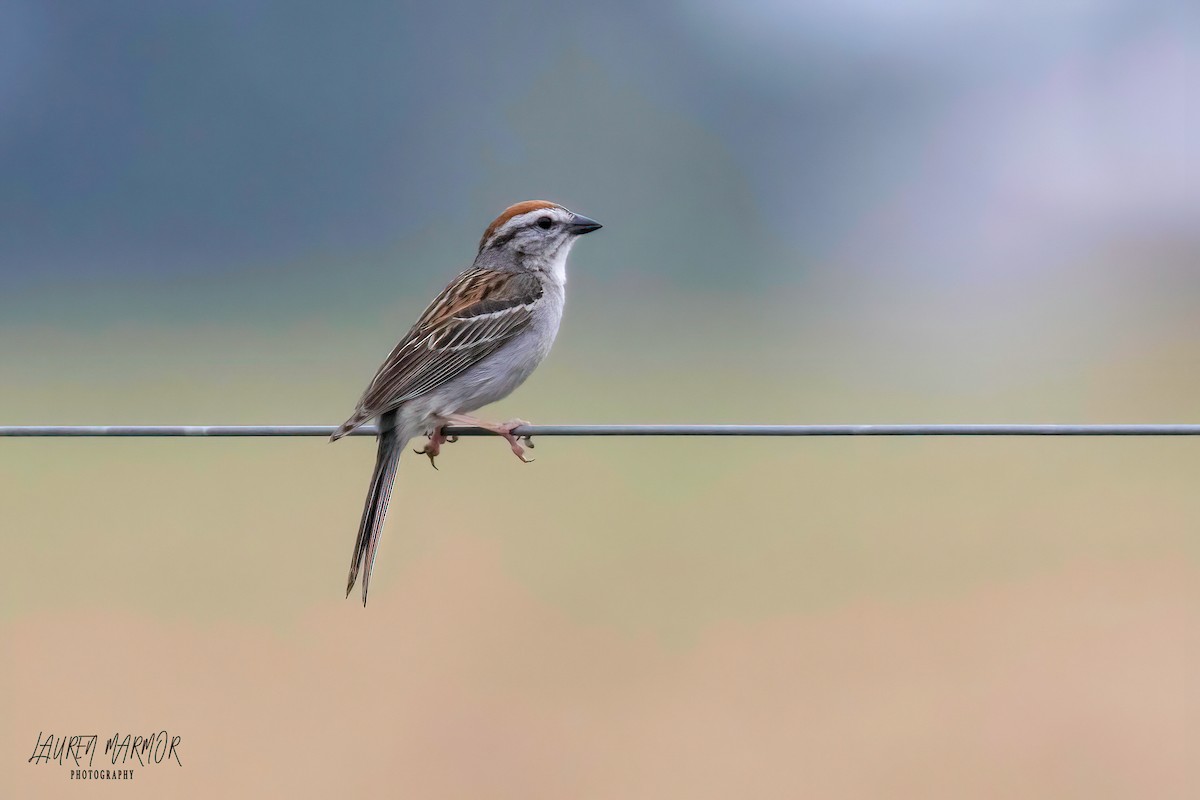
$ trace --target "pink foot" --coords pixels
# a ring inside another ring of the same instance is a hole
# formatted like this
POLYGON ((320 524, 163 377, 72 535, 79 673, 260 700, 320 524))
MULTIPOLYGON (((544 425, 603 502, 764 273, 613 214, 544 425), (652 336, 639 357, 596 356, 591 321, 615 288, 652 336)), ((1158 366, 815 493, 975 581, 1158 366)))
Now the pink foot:
POLYGON ((435 462, 435 458, 440 454, 441 447, 443 443, 453 443, 458 440, 456 436, 447 437, 443 431, 443 427, 439 425, 429 436, 428 442, 424 448, 420 450, 413 450, 417 454, 422 454, 427 456, 434 469, 438 469, 435 462))
POLYGON ((529 448, 533 449, 534 445, 530 435, 516 436, 511 432, 516 428, 529 425, 529 421, 514 419, 496 426, 495 431, 509 442, 513 453, 524 463, 532 463, 534 459, 527 459, 523 456, 525 451, 519 442, 524 441, 529 448))
POLYGON ((524 463, 532 463, 533 459, 527 459, 523 456, 525 451, 521 444, 522 440, 530 448, 534 447, 530 435, 517 436, 512 433, 518 427, 530 425, 528 421, 516 419, 503 423, 493 423, 481 420, 468 415, 454 415, 446 419, 449 424, 456 425, 478 427, 497 434, 505 438, 509 443, 513 453, 524 463))

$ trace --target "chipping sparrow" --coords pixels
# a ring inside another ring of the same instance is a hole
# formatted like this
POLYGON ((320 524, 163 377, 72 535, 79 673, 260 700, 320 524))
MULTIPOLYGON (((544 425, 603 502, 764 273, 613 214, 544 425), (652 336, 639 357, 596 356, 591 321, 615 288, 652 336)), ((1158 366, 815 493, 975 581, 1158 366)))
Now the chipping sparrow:
POLYGON ((553 346, 564 306, 567 256, 578 236, 601 228, 601 224, 547 201, 525 201, 509 207, 485 230, 472 267, 456 277, 429 306, 380 367, 351 416, 331 437, 333 441, 377 417, 379 426, 377 457, 354 549, 347 585, 347 598, 362 570, 362 598, 366 603, 371 572, 400 455, 407 441, 422 434, 431 438, 423 451, 432 462, 446 439, 441 430, 444 425, 478 426, 503 436, 522 462, 524 449, 512 431, 524 422, 489 423, 468 415, 474 410, 505 397, 528 377, 553 346))

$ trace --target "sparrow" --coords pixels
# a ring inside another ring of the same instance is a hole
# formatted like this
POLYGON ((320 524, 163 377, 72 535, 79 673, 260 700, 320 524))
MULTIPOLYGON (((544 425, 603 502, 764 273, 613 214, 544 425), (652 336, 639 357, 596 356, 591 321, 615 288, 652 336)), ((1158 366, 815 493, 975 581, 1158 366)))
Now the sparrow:
POLYGON ((505 437, 516 457, 525 462, 524 449, 513 430, 527 423, 520 419, 496 424, 470 416, 473 411, 506 397, 527 378, 550 351, 559 329, 565 298, 567 256, 579 237, 602 227, 598 222, 550 202, 533 199, 507 207, 484 231, 472 266, 457 276, 430 304, 381 365, 350 416, 330 438, 333 442, 372 420, 378 420, 377 455, 353 551, 347 586, 347 598, 362 572, 362 600, 366 606, 370 578, 401 453, 408 442, 417 436, 429 436, 427 447, 417 452, 434 460, 446 438, 443 426, 476 426, 505 437))

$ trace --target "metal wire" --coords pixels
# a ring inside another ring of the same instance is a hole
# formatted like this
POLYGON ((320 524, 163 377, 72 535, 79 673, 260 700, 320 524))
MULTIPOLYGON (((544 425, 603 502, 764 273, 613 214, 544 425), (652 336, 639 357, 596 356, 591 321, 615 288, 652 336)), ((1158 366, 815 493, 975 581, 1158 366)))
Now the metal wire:
MULTIPOLYGON (((921 424, 853 425, 631 424, 607 425, 531 425, 518 428, 513 433, 522 436, 936 436, 1200 436, 1200 424, 921 424)), ((0 437, 328 437, 335 431, 335 426, 267 426, 0 426, 0 437)), ((464 436, 492 435, 482 429, 449 427, 444 430, 447 435, 464 436)), ((372 426, 364 426, 349 435, 374 436, 378 431, 372 426)))

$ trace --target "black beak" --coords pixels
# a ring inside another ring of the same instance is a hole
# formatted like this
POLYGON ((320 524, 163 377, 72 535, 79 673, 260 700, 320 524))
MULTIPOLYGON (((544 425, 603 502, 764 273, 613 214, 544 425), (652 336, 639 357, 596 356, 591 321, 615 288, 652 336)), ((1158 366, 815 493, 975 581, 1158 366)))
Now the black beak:
POLYGON ((573 214, 572 218, 567 224, 568 229, 572 234, 580 235, 592 232, 601 228, 603 226, 594 220, 578 214, 573 214))

